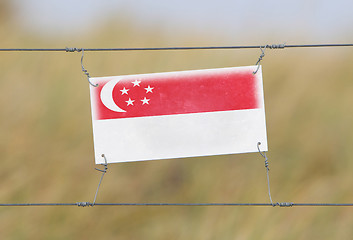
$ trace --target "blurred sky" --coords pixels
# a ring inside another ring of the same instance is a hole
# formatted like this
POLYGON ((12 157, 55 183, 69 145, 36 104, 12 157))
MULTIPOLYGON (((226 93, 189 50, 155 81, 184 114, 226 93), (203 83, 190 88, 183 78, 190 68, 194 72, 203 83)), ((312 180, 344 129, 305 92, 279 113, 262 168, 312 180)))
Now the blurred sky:
POLYGON ((110 19, 118 20, 120 16, 129 19, 136 25, 145 29, 152 27, 160 28, 169 38, 177 38, 182 31, 199 34, 208 33, 214 34, 215 38, 227 39, 234 44, 250 40, 252 42, 261 42, 265 39, 277 40, 278 43, 283 42, 292 43, 297 39, 306 40, 313 43, 334 42, 352 42, 353 13, 353 0, 298 0, 294 1, 278 0, 269 0, 265 1, 253 0, 242 1, 232 0, 180 0, 176 1, 150 0, 80 0, 11 0, 11 4, 15 13, 15 19, 19 27, 38 34, 47 35, 74 35, 91 30, 104 24, 110 19))

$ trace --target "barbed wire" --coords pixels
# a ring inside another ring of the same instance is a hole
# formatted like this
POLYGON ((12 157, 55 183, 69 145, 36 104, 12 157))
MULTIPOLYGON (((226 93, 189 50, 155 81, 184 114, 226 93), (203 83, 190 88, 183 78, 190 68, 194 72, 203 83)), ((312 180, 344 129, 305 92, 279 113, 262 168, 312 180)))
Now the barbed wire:
POLYGON ((327 44, 282 44, 260 45, 254 45, 232 46, 206 46, 184 47, 144 47, 122 48, 72 48, 68 47, 64 48, 0 48, 0 51, 4 51, 9 52, 14 51, 23 52, 21 51, 28 52, 34 52, 38 51, 45 52, 58 52, 62 51, 66 52, 97 51, 162 51, 167 50, 165 51, 178 50, 220 50, 225 49, 223 50, 230 49, 257 49, 261 48, 272 49, 298 48, 307 48, 330 47, 353 47, 353 43, 344 43, 340 44, 334 43, 327 44))

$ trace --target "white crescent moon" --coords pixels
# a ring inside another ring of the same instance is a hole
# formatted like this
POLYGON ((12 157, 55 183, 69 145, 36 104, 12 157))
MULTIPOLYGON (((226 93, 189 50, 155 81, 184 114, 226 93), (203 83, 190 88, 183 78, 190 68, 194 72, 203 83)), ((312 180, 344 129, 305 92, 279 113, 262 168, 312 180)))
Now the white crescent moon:
POLYGON ((102 103, 109 109, 116 112, 127 112, 118 106, 117 106, 113 99, 113 90, 115 86, 120 80, 121 79, 117 78, 110 81, 104 85, 101 91, 100 96, 102 103))

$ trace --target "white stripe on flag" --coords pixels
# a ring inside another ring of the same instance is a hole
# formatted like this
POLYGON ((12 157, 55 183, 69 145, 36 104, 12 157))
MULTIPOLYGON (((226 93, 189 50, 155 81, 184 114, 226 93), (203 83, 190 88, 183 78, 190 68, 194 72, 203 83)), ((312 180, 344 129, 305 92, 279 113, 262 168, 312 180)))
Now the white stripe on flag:
POLYGON ((102 164, 105 160, 100 156, 104 153, 107 158, 108 162, 118 162, 162 159, 214 155, 240 153, 253 152, 257 152, 257 143, 261 142, 261 150, 267 151, 266 127, 263 109, 254 109, 252 110, 243 110, 203 113, 175 115, 121 119, 94 121, 94 132, 95 154, 96 164, 102 164))

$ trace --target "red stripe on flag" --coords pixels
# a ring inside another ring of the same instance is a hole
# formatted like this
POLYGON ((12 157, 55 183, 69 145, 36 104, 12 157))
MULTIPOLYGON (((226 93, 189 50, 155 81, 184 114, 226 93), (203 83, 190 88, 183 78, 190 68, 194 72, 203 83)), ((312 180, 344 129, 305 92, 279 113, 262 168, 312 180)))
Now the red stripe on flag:
POLYGON ((95 114, 94 119, 98 120, 107 119, 153 116, 209 112, 252 109, 259 108, 259 100, 257 94, 257 85, 255 77, 251 71, 220 70, 214 71, 197 71, 163 74, 151 74, 108 78, 104 78, 104 81, 98 82, 99 86, 93 89, 95 109, 95 114), (113 102, 117 107, 126 112, 119 112, 111 110, 101 101, 101 92, 106 83, 117 78, 120 79, 110 92, 108 97, 112 97, 113 102))

